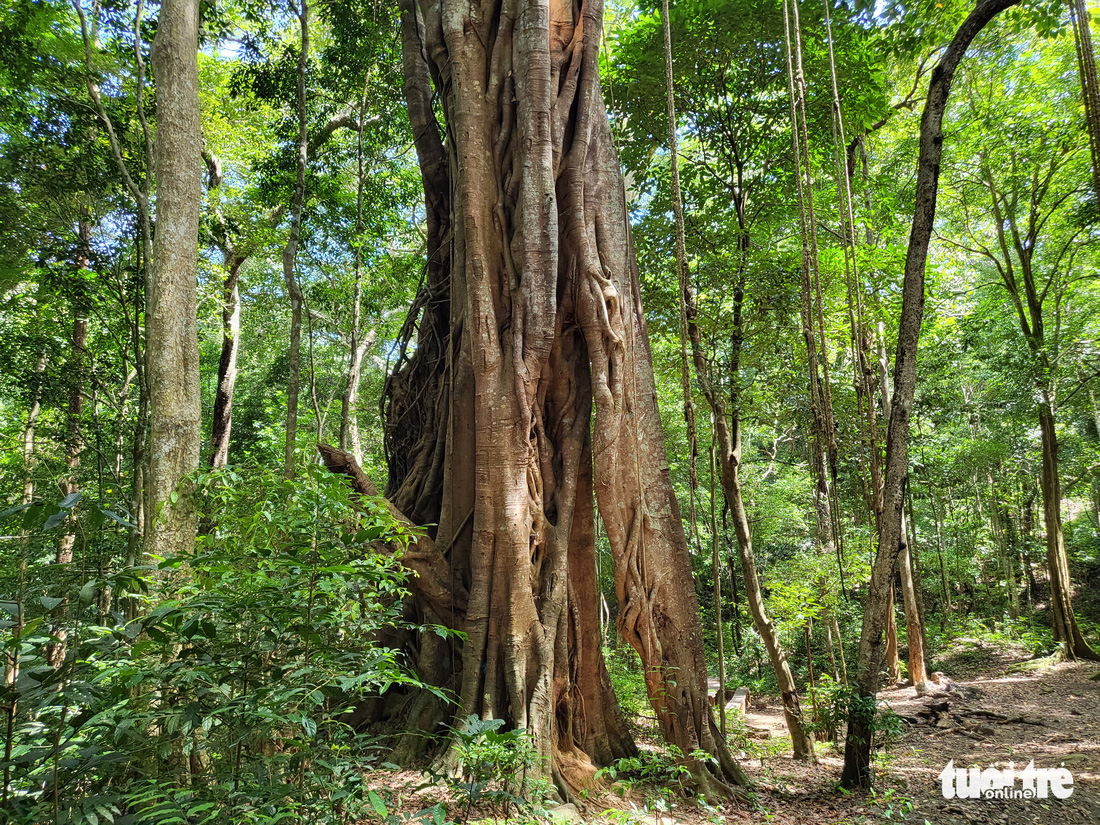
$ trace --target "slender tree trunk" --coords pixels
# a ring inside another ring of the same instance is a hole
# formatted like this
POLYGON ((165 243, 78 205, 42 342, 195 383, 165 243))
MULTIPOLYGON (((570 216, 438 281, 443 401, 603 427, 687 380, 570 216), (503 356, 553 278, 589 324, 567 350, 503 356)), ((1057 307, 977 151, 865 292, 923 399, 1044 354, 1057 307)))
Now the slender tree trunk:
POLYGON ((943 603, 942 612, 941 630, 945 629, 948 620, 953 610, 951 591, 948 582, 944 557, 944 543, 942 535, 942 523, 936 503, 935 492, 929 485, 928 490, 930 505, 932 509, 934 522, 936 531, 937 551, 940 572, 943 603))
POLYGON ((1034 537, 1034 505, 1037 494, 1034 479, 1029 477, 1026 487, 1027 497, 1023 502, 1021 510, 1021 523, 1020 532, 1023 540, 1021 546, 1021 555, 1028 583, 1027 600, 1029 607, 1033 607, 1035 602, 1035 594, 1038 588, 1038 583, 1035 576, 1035 570, 1031 555, 1031 548, 1034 537))
MULTIPOLYGON (((691 453, 691 484, 694 488, 695 417, 691 396, 688 340, 698 376, 711 409, 715 432, 722 454, 723 492, 733 512, 747 597, 756 628, 764 641, 779 685, 796 758, 815 761, 813 738, 805 724, 795 683, 776 629, 765 612, 752 549, 751 531, 744 505, 739 477, 742 448, 738 390, 740 357, 743 341, 744 265, 749 239, 743 196, 737 199, 735 206, 740 232, 738 242, 740 257, 737 282, 734 289, 733 350, 731 357, 731 409, 728 423, 724 404, 712 382, 703 349, 687 261, 679 181, 677 140, 673 94, 671 35, 668 2, 664 0, 663 5, 666 86, 672 178, 672 194, 676 235, 676 260, 680 292, 681 332, 681 380, 691 453)), ((721 708, 724 718, 724 690, 721 708)))
POLYGON ((306 74, 309 58, 309 0, 301 0, 301 6, 296 10, 300 24, 300 45, 297 72, 296 100, 297 104, 298 142, 296 161, 296 180, 291 202, 289 236, 282 255, 283 274, 291 311, 291 318, 288 353, 287 406, 285 422, 284 476, 290 480, 296 476, 295 455, 300 386, 303 297, 296 273, 296 263, 301 234, 302 213, 305 199, 305 178, 309 148, 306 91, 306 74))
POLYGON ((887 613, 885 631, 886 636, 885 653, 886 683, 890 685, 900 684, 901 678, 901 666, 896 617, 896 600, 894 582, 891 580, 887 604, 887 613))
MULTIPOLYGON (((70 342, 70 362, 68 366, 68 404, 66 414, 66 475, 61 484, 63 494, 67 497, 81 492, 79 475, 84 443, 82 421, 84 406, 85 376, 87 352, 88 315, 87 298, 82 271, 89 266, 91 228, 90 217, 85 209, 81 214, 78 224, 78 251, 75 263, 77 269, 81 271, 75 281, 73 303, 73 318, 70 342)), ((60 538, 56 553, 56 564, 68 564, 72 562, 75 539, 72 518, 66 520, 67 528, 60 538)))
POLYGON ((730 504, 740 553, 746 600, 756 629, 766 648, 779 687, 786 723, 791 736, 795 758, 811 762, 815 761, 814 742, 801 706, 796 683, 790 670, 786 651, 779 638, 778 631, 765 609, 754 557, 751 529, 741 493, 739 476, 741 445, 735 435, 732 439, 721 422, 719 426, 719 442, 723 456, 723 486, 730 504))
POLYGON ((36 447, 36 438, 37 426, 41 408, 42 381, 47 361, 47 349, 43 348, 36 359, 32 383, 33 387, 31 403, 22 437, 23 475, 23 487, 21 503, 28 504, 33 501, 35 488, 34 472, 37 466, 36 447))
POLYGON ((908 678, 916 688, 918 694, 925 693, 928 674, 925 659, 924 627, 918 604, 916 583, 911 560, 911 552, 908 543, 899 560, 899 568, 901 572, 903 594, 906 618, 908 650, 908 678))
POLYGON ((1072 588, 1061 518, 1061 495, 1058 468, 1058 446, 1053 408, 1049 393, 1044 393, 1038 406, 1042 452, 1042 467, 1041 484, 1047 551, 1047 563, 1051 589, 1051 605, 1055 639, 1062 642, 1066 657, 1072 660, 1083 659, 1100 662, 1100 657, 1085 640, 1074 615, 1072 603, 1072 588))
POLYGON ((688 329, 697 376, 714 417, 723 491, 732 515, 739 551, 746 599, 754 625, 764 644, 779 688, 795 758, 815 762, 813 735, 808 729, 800 702, 797 685, 790 670, 786 651, 781 642, 776 627, 766 612, 754 558, 752 532, 743 498, 740 477, 742 454, 739 387, 742 340, 742 310, 744 297, 743 282, 735 285, 731 363, 731 404, 728 412, 711 379, 705 354, 693 296, 689 290, 685 296, 688 329))
POLYGON ((228 460, 228 455, 231 433, 233 399, 238 370, 237 366, 240 343, 241 321, 241 304, 239 284, 240 271, 245 259, 230 252, 222 288, 222 339, 218 373, 218 379, 212 418, 210 466, 214 468, 226 467, 228 460))
MULTIPOLYGON (((1093 518, 1095 527, 1099 536, 1100 534, 1100 478, 1094 476, 1090 484, 1091 500, 1093 511, 1093 518)), ((1093 422, 1097 435, 1097 440, 1100 441, 1100 409, 1094 389, 1090 386, 1088 391, 1093 422)))
MULTIPOLYGON (((909 674, 919 693, 923 693, 927 675, 923 655, 923 629, 917 612, 910 555, 908 551, 908 525, 906 513, 903 508, 900 530, 907 547, 898 556, 898 567, 901 574, 903 605, 906 618, 907 632, 911 634, 915 628, 921 637, 914 648, 911 638, 909 644, 909 674), (914 662, 914 652, 918 658, 914 662)), ((901 677, 900 653, 897 632, 894 589, 892 580, 886 627, 886 650, 885 654, 888 679, 891 684, 899 684, 901 677)), ((884 416, 889 420, 892 410, 892 393, 889 380, 889 363, 885 348, 884 327, 880 322, 878 329, 879 333, 878 343, 879 347, 878 359, 884 416)), ((880 508, 884 503, 884 495, 881 487, 875 499, 880 508)), ((876 482, 885 485, 880 467, 876 482)), ((881 530, 881 511, 877 511, 876 523, 881 530)))
POLYGON ((879 679, 879 666, 888 590, 903 540, 902 525, 905 485, 908 472, 908 428, 916 382, 916 356, 923 313, 925 268, 935 213, 943 138, 942 123, 953 76, 972 39, 995 16, 1018 0, 981 0, 964 21, 931 75, 925 108, 922 116, 914 217, 906 259, 898 347, 895 359, 893 408, 889 423, 886 450, 883 517, 861 633, 856 684, 857 688, 849 718, 842 783, 845 787, 870 786, 873 781, 870 759, 874 728, 874 711, 879 679))
POLYGON ((841 673, 844 686, 848 686, 848 675, 844 645, 844 641, 842 637, 836 616, 835 611, 830 611, 829 616, 829 622, 832 629, 832 633, 836 640, 838 654, 841 666, 841 673))
MULTIPOLYGON (((139 551, 141 539, 144 534, 146 449, 149 410, 148 387, 145 365, 146 358, 142 325, 140 321, 145 300, 148 264, 144 255, 144 244, 138 243, 135 248, 137 278, 135 288, 132 293, 132 316, 130 332, 130 343, 132 348, 138 393, 138 402, 131 443, 131 462, 132 470, 130 492, 128 504, 132 526, 128 529, 127 544, 126 568, 131 569, 139 563, 139 551)), ((126 599, 125 608, 126 617, 132 619, 138 615, 138 598, 126 599)))
POLYGON ((340 449, 349 450, 362 462, 357 413, 357 402, 361 368, 366 352, 373 340, 373 335, 367 340, 362 338, 361 323, 362 284, 363 279, 361 246, 363 227, 363 189, 365 176, 364 159, 364 119, 367 100, 368 86, 365 84, 360 104, 357 149, 357 168, 355 248, 354 255, 355 287, 353 295, 348 368, 341 406, 340 433, 340 449))
POLYGON ((837 664, 837 660, 834 651, 834 636, 831 623, 831 612, 825 619, 825 624, 827 647, 827 651, 830 667, 830 674, 835 682, 840 682, 840 673, 837 664))
MULTIPOLYGON (((73 317, 70 339, 70 353, 66 371, 68 388, 65 442, 66 474, 61 483, 61 491, 66 498, 81 493, 80 472, 84 442, 83 431, 84 399, 86 371, 88 320, 87 296, 83 272, 89 265, 91 224, 87 212, 83 210, 78 223, 77 254, 75 264, 78 273, 75 279, 72 307, 73 317)), ((58 623, 51 626, 51 633, 56 640, 46 646, 46 661, 55 669, 62 665, 66 654, 67 631, 63 625, 68 606, 67 601, 54 616, 58 623)), ((69 565, 73 562, 77 523, 71 511, 65 521, 65 529, 59 538, 54 562, 59 565, 69 565)))
POLYGON ((917 543, 916 520, 915 521, 912 488, 908 488, 907 493, 907 506, 909 533, 909 541, 908 548, 910 556, 910 568, 914 585, 913 592, 922 638, 922 649, 927 662, 931 648, 928 642, 926 615, 924 599, 923 579, 917 543))
POLYGON ((200 448, 200 394, 196 309, 198 229, 201 198, 201 135, 198 93, 198 0, 163 0, 152 55, 157 88, 157 132, 154 151, 157 187, 156 224, 146 315, 147 346, 146 351, 150 425, 148 474, 145 485, 146 553, 167 557, 190 554, 195 546, 196 518, 193 496, 180 481, 198 465, 200 448))
POLYGON ((1100 210, 1100 82, 1098 78, 1091 33, 1090 16, 1086 3, 1082 0, 1070 0, 1069 4, 1074 36, 1082 94, 1091 155, 1093 192, 1097 199, 1096 208, 1100 210))
POLYGON ((728 521, 729 505, 723 490, 723 505, 722 528, 723 541, 727 568, 730 576, 733 613, 733 640, 735 652, 740 656, 742 649, 739 590, 737 580, 737 564, 729 552, 728 543, 728 521))
POLYGON ((347 449, 361 461, 362 452, 358 419, 358 398, 362 367, 366 354, 375 341, 374 329, 364 334, 360 331, 356 331, 351 340, 351 349, 344 393, 342 397, 340 438, 343 448, 347 449))
POLYGON ((995 542, 1002 565, 1008 591, 1008 609, 1010 619, 1017 619, 1020 614, 1019 596, 1015 572, 1014 548, 1009 541, 1006 527, 1007 517, 998 498, 996 487, 992 474, 988 474, 987 478, 990 488, 989 505, 991 526, 995 542))
POLYGON ((709 488, 710 500, 710 524, 712 548, 712 563, 713 595, 717 644, 716 645, 718 677, 718 701, 716 705, 718 710, 721 735, 725 739, 727 734, 726 713, 726 668, 724 648, 724 627, 722 610, 723 606, 719 541, 717 526, 716 507, 717 446, 716 429, 712 413, 712 428, 709 454, 710 464, 709 488))

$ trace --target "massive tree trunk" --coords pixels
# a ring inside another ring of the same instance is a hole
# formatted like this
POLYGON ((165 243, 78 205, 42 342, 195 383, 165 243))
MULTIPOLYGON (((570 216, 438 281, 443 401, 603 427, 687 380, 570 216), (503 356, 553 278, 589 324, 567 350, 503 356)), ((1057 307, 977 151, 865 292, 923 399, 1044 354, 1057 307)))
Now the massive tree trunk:
POLYGON ((708 700, 701 628, 686 542, 664 450, 651 361, 619 169, 600 92, 597 65, 603 6, 595 0, 577 6, 528 0, 505 0, 504 5, 403 0, 402 17, 406 94, 425 188, 428 237, 426 278, 401 339, 417 338, 387 383, 384 401, 390 499, 417 523, 436 524, 434 539, 451 597, 420 609, 466 632, 455 674, 439 655, 420 655, 421 676, 455 685, 459 699, 458 715, 497 716, 528 730, 565 791, 591 782, 593 765, 633 751, 611 693, 598 643, 592 494, 594 490, 614 558, 619 632, 641 656, 649 698, 666 739, 688 755, 700 748, 717 758, 712 766, 685 757, 708 791, 747 782, 719 736, 708 700), (433 83, 445 118, 446 144, 432 111, 433 83))
POLYGON ((861 631, 856 689, 849 717, 842 782, 845 787, 870 786, 874 780, 870 762, 886 606, 894 569, 903 544, 902 521, 908 465, 908 429, 916 385, 916 357, 923 314, 925 269, 936 207, 943 143, 942 124, 953 77, 971 41, 993 17, 1019 0, 981 0, 965 19, 932 73, 921 125, 915 208, 905 267, 898 346, 894 367, 894 396, 887 437, 884 488, 884 506, 878 544, 861 631))
POLYGON ((157 187, 155 236, 146 315, 149 433, 148 476, 145 484, 146 552, 166 557, 193 551, 197 519, 192 499, 186 489, 179 489, 181 479, 198 465, 200 446, 200 395, 196 310, 198 229, 201 198, 201 133, 199 113, 197 56, 198 0, 163 0, 152 54, 157 86, 157 130, 154 154, 157 187))

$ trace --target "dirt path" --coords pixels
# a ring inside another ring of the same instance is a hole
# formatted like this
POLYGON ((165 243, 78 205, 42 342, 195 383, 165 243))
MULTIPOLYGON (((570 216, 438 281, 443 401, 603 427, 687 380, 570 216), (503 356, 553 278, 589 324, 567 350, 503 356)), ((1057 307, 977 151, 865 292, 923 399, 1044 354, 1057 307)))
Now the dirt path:
MULTIPOLYGON (((928 716, 929 699, 917 697, 913 688, 882 691, 879 699, 897 713, 920 723, 907 724, 900 738, 881 758, 882 773, 876 795, 839 795, 834 788, 842 767, 842 752, 824 745, 818 766, 804 766, 785 756, 742 761, 761 788, 760 798, 777 823, 861 823, 896 821, 935 825, 982 823, 1013 825, 1100 825, 1100 683, 1088 679, 1098 671, 1095 664, 1059 664, 1042 668, 1021 660, 1017 651, 985 649, 972 640, 959 640, 964 655, 958 657, 954 689, 934 698, 945 711, 928 716), (939 775, 951 759, 957 767, 1007 767, 1011 761, 1020 772, 1033 760, 1037 768, 1065 767, 1073 775, 1073 794, 1067 799, 944 799, 939 775)), ((784 732, 781 710, 774 706, 767 709, 752 708, 745 718, 750 725, 784 732)), ((728 813, 728 821, 765 821, 761 815, 728 813)))

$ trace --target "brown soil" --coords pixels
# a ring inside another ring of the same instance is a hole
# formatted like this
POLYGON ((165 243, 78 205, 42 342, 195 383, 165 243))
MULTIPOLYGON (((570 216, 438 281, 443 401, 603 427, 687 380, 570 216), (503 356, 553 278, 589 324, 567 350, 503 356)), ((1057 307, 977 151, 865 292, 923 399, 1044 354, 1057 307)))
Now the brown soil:
MULTIPOLYGON (((926 723, 906 725, 899 739, 879 755, 879 782, 875 794, 845 793, 837 787, 843 760, 843 751, 819 742, 817 765, 795 763, 782 739, 786 733, 777 701, 764 708, 756 701, 745 718, 748 725, 769 730, 771 741, 750 740, 739 759, 756 784, 757 808, 728 805, 708 810, 680 797, 673 798, 670 811, 647 810, 646 800, 654 797, 653 788, 631 788, 621 797, 609 789, 584 801, 581 812, 586 821, 625 825, 702 825, 724 823, 771 822, 780 825, 868 825, 872 823, 901 822, 932 825, 1100 825, 1100 682, 1088 680, 1098 671, 1095 664, 1028 662, 1021 649, 984 647, 979 641, 960 639, 954 657, 939 661, 956 686, 944 696, 951 706, 942 727, 926 723), (1037 768, 1064 766, 1072 772, 1075 791, 1068 799, 993 800, 943 799, 939 774, 950 759, 958 766, 1002 767, 1012 760, 1019 771, 1033 759, 1037 768)), ((374 777, 395 803, 401 790, 401 811, 412 812, 447 798, 440 786, 411 792, 425 781, 419 774, 379 772, 374 777)), ((913 687, 882 691, 879 699, 901 716, 920 720, 919 712, 927 712, 927 700, 916 696, 913 687)), ((448 818, 462 820, 462 813, 452 802, 448 818)), ((477 811, 470 818, 492 817, 491 811, 477 811)))

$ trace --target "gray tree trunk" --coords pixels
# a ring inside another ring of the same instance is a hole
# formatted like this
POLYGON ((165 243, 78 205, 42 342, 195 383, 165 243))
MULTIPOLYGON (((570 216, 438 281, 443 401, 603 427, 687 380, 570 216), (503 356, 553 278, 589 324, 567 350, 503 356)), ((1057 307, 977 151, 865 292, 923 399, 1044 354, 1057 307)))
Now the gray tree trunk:
POLYGON ((152 54, 157 90, 157 131, 154 152, 157 191, 156 228, 146 310, 146 372, 149 400, 149 434, 148 473, 145 479, 146 553, 172 557, 193 552, 196 529, 194 500, 180 480, 198 466, 200 446, 200 396, 196 310, 198 229, 201 198, 201 133, 198 93, 198 0, 163 0, 152 54))

